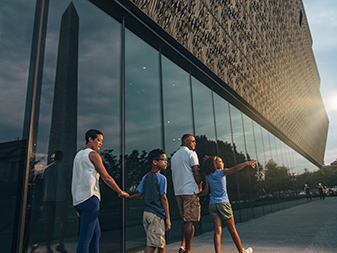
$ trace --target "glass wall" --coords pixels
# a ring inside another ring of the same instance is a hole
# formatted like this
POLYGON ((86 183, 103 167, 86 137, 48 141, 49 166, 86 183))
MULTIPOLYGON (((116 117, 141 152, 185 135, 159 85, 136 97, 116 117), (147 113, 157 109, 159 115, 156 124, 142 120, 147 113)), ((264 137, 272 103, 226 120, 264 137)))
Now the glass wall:
MULTIPOLYGON (((136 190, 143 176, 150 171, 150 166, 147 161, 147 154, 152 150, 158 148, 163 148, 162 137, 161 100, 161 95, 159 61, 159 53, 128 30, 126 30, 125 37, 125 153, 125 159, 126 191, 132 194, 137 192, 136 190)), ((145 235, 143 227, 142 217, 144 206, 142 201, 135 201, 129 200, 126 206, 126 249, 144 245, 144 239, 145 235)))
MULTIPOLYGON (((100 154, 104 165, 110 175, 121 185, 121 73, 122 25, 85 1, 65 1, 50 1, 46 43, 45 59, 42 88, 41 105, 34 177, 31 182, 33 194, 30 239, 30 245, 38 244, 42 250, 50 246, 54 251, 60 243, 70 252, 75 252, 80 220, 72 204, 70 188, 72 160, 77 151, 85 147, 85 132, 90 129, 98 129, 104 133, 104 139, 100 154), (64 152, 63 166, 70 171, 63 176, 58 175, 58 180, 64 180, 64 183, 57 183, 57 192, 67 192, 64 201, 55 200, 50 203, 46 202, 46 193, 48 189, 56 186, 46 183, 48 179, 45 175, 46 167, 50 172, 53 168, 51 156, 54 149, 64 152), (79 23, 69 36, 73 39, 70 46, 73 51, 78 50, 78 56, 74 59, 72 54, 65 54, 61 51, 68 38, 62 33, 64 27, 69 27, 71 22, 79 23), (66 65, 67 60, 73 66, 77 64, 78 68, 71 71, 77 71, 77 80, 72 80, 71 75, 59 66, 66 65), (41 190, 40 180, 45 185, 41 190), (77 96, 77 103, 71 103, 77 96), (78 43, 74 36, 78 33, 78 43), (66 74, 70 77, 64 81, 66 74), (71 154, 70 159, 65 155, 71 154), (69 134, 76 137, 72 139, 69 134), (70 118, 75 119, 63 121, 70 118), (57 138, 56 142, 53 137, 57 138)), ((100 242, 101 251, 121 252, 122 243, 122 225, 121 200, 116 193, 100 181, 101 200, 99 217, 102 234, 100 242)))
POLYGON ((10 253, 12 244, 16 244, 17 237, 13 237, 13 233, 17 232, 20 213, 19 214, 21 201, 19 197, 22 190, 26 147, 26 140, 22 138, 26 96, 28 79, 34 23, 35 7, 36 1, 28 0, 30 1, 1 1, 0 6, 0 89, 1 87, 0 100, 2 104, 0 111, 1 120, 0 125, 0 192, 2 193, 0 197, 0 241, 4 242, 1 251, 10 253))
MULTIPOLYGON (((241 171, 227 177, 228 194, 234 210, 236 221, 245 221, 287 207, 286 203, 301 203, 304 198, 299 198, 304 183, 316 168, 312 164, 197 79, 170 59, 170 55, 162 55, 160 48, 154 48, 116 20, 86 0, 61 0, 49 2, 45 49, 40 107, 38 114, 38 125, 34 130, 37 134, 35 158, 30 163, 27 221, 28 233, 23 247, 37 246, 43 250, 50 246, 54 251, 60 243, 70 252, 76 252, 80 220, 73 206, 70 189, 73 159, 76 153, 85 147, 84 133, 90 128, 102 130, 104 137, 103 145, 99 153, 108 172, 120 186, 124 185, 127 192, 134 194, 142 177, 151 169, 146 157, 151 149, 162 148, 167 152, 168 166, 162 173, 168 178, 168 188, 167 193, 170 209, 172 228, 167 234, 168 243, 180 239, 181 234, 181 221, 174 194, 171 173, 170 158, 180 148, 182 135, 188 133, 195 135, 197 142, 196 150, 201 167, 204 155, 219 155, 228 168, 247 160, 258 160, 257 168, 246 167, 241 171), (62 173, 57 174, 55 193, 63 195, 62 199, 46 200, 46 192, 48 187, 46 171, 53 168, 54 161, 52 157, 57 150, 63 152, 62 173)), ((1 120, 0 146, 2 151, 6 151, 10 144, 22 146, 21 140, 26 91, 23 87, 28 81, 32 35, 34 24, 35 1, 1 3, 0 16, 0 51, 1 57, 0 84, 5 86, 1 98, 6 107, 0 109, 1 120)), ((99 217, 102 234, 99 248, 103 252, 134 252, 144 248, 146 240, 142 223, 143 201, 122 200, 100 179, 101 201, 99 217)), ((9 193, 14 186, 17 190, 18 181, 9 176, 22 174, 22 150, 16 146, 18 163, 9 165, 5 152, 1 152, 1 190, 9 193)), ((196 235, 214 229, 208 213, 209 196, 200 198, 202 209, 201 222, 196 223, 196 235)), ((13 194, 4 194, 1 205, 14 207, 13 194)), ((7 234, 2 234, 2 239, 11 240, 7 234)), ((14 224, 14 214, 10 226, 14 224)))

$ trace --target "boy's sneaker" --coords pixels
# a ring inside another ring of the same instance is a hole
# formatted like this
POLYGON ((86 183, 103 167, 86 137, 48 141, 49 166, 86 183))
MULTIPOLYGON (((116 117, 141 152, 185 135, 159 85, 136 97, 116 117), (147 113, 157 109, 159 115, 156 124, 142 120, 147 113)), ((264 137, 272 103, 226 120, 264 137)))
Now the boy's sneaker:
POLYGON ((246 249, 243 249, 243 252, 246 253, 253 253, 253 249, 250 247, 246 249))
POLYGON ((187 251, 181 246, 179 249, 178 253, 185 253, 187 251))

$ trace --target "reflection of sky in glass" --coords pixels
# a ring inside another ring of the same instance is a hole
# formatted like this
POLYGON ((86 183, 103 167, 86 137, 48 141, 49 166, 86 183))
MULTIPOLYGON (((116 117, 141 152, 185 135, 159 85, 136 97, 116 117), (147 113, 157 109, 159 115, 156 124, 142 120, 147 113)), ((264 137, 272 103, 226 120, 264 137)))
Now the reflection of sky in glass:
POLYGON ((286 167, 290 167, 289 159, 287 151, 288 148, 287 145, 282 142, 281 144, 282 154, 284 161, 285 168, 286 167))
POLYGON ((162 56, 162 66, 163 88, 164 117, 165 137, 165 150, 168 155, 170 155, 180 147, 181 143, 181 137, 186 133, 193 134, 192 109, 190 87, 189 74, 170 61, 166 57, 162 56))
POLYGON ((274 135, 270 134, 271 143, 272 149, 274 151, 272 151, 274 159, 277 164, 282 165, 282 162, 278 153, 279 153, 278 150, 277 146, 276 145, 276 137, 274 135))
POLYGON ((269 134, 267 130, 266 130, 262 127, 261 126, 263 136, 264 148, 266 160, 267 162, 271 159, 273 159, 272 153, 271 152, 270 143, 269 134))
POLYGON ((260 161, 261 165, 263 165, 264 166, 266 162, 264 151, 263 140, 261 133, 261 126, 254 122, 254 130, 256 143, 256 147, 259 161, 260 161))
POLYGON ((160 95, 159 62, 159 53, 131 32, 126 29, 126 42, 125 81, 125 115, 126 119, 125 130, 125 139, 126 153, 129 153, 133 150, 144 150, 149 151, 155 148, 162 148, 161 121, 160 95))
POLYGON ((255 160, 256 159, 256 155, 254 139, 254 135, 252 125, 252 120, 245 115, 243 114, 244 129, 246 142, 247 152, 251 160, 255 160))
POLYGON ((278 156, 280 160, 279 159, 279 164, 283 166, 284 166, 284 160, 283 156, 284 156, 281 142, 276 136, 275 138, 277 149, 278 156))
POLYGON ((215 113, 216 123, 217 135, 217 139, 222 141, 225 142, 230 143, 232 142, 231 137, 230 124, 228 108, 228 102, 226 101, 218 95, 214 93, 214 101, 215 113))
MULTIPOLYGON (((73 1, 79 17, 79 36, 78 93, 78 117, 77 148, 80 149, 84 147, 85 143, 84 133, 91 128, 95 128, 101 130, 104 135, 104 141, 102 149, 114 149, 114 154, 119 156, 120 150, 120 73, 121 25, 117 22, 102 12, 82 1, 73 1)), ((43 79, 38 141, 37 159, 43 159, 39 166, 42 167, 46 164, 46 155, 48 150, 53 96, 55 80, 57 55, 61 17, 63 13, 71 1, 63 1, 50 1, 47 32, 45 60, 43 79)))
POLYGON ((238 153, 243 152, 241 153, 245 154, 245 150, 243 132, 241 116, 241 112, 233 106, 231 104, 230 108, 232 125, 233 135, 234 142, 236 146, 237 150, 238 153))
POLYGON ((0 87, 2 92, 0 94, 0 100, 2 104, 0 108, 0 142, 14 141, 22 138, 23 122, 27 87, 30 56, 35 9, 35 1, 1 1, 0 6, 0 87))
POLYGON ((194 112, 196 135, 200 136, 201 135, 205 135, 208 140, 215 140, 215 135, 214 118, 213 114, 212 95, 211 90, 196 79, 192 77, 192 86, 193 98, 194 112))

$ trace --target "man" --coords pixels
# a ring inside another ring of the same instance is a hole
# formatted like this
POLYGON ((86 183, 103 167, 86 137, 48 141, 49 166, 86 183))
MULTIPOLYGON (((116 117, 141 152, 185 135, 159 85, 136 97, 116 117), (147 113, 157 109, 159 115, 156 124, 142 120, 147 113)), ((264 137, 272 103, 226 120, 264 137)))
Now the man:
POLYGON ((195 137, 189 134, 185 134, 181 139, 182 143, 180 148, 173 156, 171 160, 172 170, 172 177, 174 189, 178 205, 179 211, 183 221, 182 228, 182 241, 179 253, 185 252, 190 253, 195 230, 194 227, 194 222, 200 220, 200 208, 199 199, 196 194, 201 190, 201 177, 199 171, 199 161, 197 155, 194 150, 196 145, 195 137))
POLYGON ((324 190, 322 185, 320 182, 318 188, 320 200, 322 200, 323 199, 324 201, 324 190))
POLYGON ((312 199, 310 195, 310 189, 306 183, 304 189, 304 190, 306 194, 307 201, 309 201, 309 197, 311 202, 312 200, 312 199))
POLYGON ((59 243, 57 246, 56 250, 62 253, 67 253, 64 244, 64 240, 66 233, 68 225, 68 212, 70 201, 70 189, 71 171, 71 166, 66 165, 62 161, 63 156, 63 152, 58 150, 51 158, 55 161, 47 167, 43 172, 44 190, 44 205, 46 228, 45 233, 46 239, 47 253, 52 253, 53 251, 51 247, 51 241, 53 237, 55 219, 57 215, 60 219, 60 225, 59 230, 60 234, 59 239, 59 243))

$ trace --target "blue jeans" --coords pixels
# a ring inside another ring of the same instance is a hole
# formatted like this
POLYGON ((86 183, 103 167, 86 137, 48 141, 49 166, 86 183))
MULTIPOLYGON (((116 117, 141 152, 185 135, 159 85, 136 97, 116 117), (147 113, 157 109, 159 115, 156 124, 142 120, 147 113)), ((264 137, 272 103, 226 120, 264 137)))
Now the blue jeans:
POLYGON ((98 215, 100 207, 99 199, 95 195, 90 198, 82 203, 75 206, 76 211, 78 212, 81 217, 80 231, 79 240, 76 253, 87 253, 89 249, 89 253, 99 253, 99 242, 101 233, 100 227, 98 219, 98 215))

